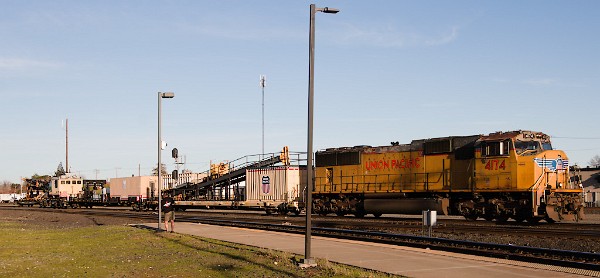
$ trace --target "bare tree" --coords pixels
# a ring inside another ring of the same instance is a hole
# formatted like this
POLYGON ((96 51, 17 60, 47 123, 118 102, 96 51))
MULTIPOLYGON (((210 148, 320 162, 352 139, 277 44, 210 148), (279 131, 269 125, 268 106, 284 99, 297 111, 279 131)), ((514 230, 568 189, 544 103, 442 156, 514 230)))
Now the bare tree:
POLYGON ((21 184, 13 183, 11 185, 11 192, 16 193, 22 193, 20 192, 22 188, 21 189, 21 184))
MULTIPOLYGON (((161 175, 167 175, 167 171, 166 166, 164 163, 161 163, 161 175)), ((152 175, 154 176, 158 176, 158 172, 157 167, 156 167, 152 169, 152 175)))
POLYGON ((600 155, 595 155, 589 162, 590 166, 595 168, 600 167, 600 155))
POLYGON ((13 183, 8 181, 4 181, 0 183, 0 194, 19 193, 20 193, 21 184, 13 183))
POLYGON ((12 183, 8 181, 2 181, 4 182, 0 183, 0 194, 12 193, 11 191, 11 187, 12 183))

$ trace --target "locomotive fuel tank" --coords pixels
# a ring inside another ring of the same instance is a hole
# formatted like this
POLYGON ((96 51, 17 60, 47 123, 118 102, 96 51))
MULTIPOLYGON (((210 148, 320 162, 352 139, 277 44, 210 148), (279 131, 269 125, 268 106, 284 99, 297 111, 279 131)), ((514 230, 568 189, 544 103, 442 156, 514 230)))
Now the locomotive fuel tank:
POLYGON ((365 199, 364 204, 364 208, 367 213, 376 214, 407 214, 416 215, 428 210, 435 211, 441 215, 448 215, 449 199, 445 198, 437 199, 404 198, 403 198, 399 199, 365 199))

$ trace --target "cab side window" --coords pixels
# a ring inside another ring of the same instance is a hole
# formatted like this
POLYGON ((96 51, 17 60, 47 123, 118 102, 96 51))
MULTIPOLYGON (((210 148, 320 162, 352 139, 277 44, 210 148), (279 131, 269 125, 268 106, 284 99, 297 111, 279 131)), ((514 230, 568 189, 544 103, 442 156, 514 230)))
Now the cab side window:
POLYGON ((495 141, 483 142, 481 149, 481 155, 484 156, 508 156, 511 148, 510 145, 511 140, 506 140, 502 141, 495 141))

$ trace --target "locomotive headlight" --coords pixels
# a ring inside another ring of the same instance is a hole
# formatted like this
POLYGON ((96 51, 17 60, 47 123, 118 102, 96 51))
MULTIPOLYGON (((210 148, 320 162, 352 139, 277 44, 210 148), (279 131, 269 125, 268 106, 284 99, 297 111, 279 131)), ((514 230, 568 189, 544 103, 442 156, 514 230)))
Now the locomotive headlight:
POLYGON ((562 188, 563 186, 563 185, 560 181, 558 184, 558 188, 562 188))

